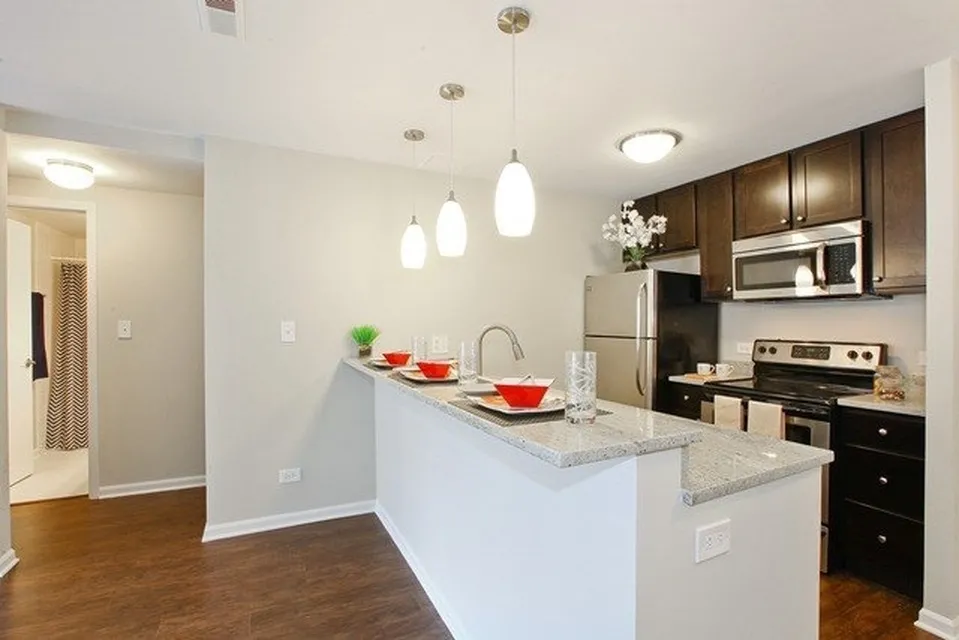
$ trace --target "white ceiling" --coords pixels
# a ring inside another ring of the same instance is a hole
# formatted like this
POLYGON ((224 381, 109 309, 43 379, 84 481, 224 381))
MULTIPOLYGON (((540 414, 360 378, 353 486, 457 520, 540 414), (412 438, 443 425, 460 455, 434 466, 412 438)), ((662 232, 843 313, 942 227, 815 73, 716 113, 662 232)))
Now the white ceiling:
POLYGON ((84 212, 78 211, 35 208, 10 207, 10 209, 20 215, 53 228, 75 239, 84 239, 86 235, 86 217, 84 212))
POLYGON ((8 139, 8 172, 10 176, 37 178, 43 179, 42 169, 48 158, 60 158, 82 162, 93 167, 98 185, 193 195, 203 195, 203 163, 177 158, 154 156, 127 150, 27 135, 9 134, 8 139))
MULTIPOLYGON (((457 105, 456 172, 494 179, 509 153, 509 39, 495 28, 495 17, 507 0, 285 0, 246 0, 245 41, 200 32, 196 0, 95 0, 0 0, 0 100, 9 104, 61 116, 192 136, 212 134, 395 164, 411 162, 401 131, 414 124, 427 130, 426 152, 443 153, 447 141, 448 111, 436 92, 441 83, 455 81, 466 86, 466 99, 457 105)), ((534 17, 530 30, 518 37, 520 151, 538 184, 623 196, 644 194, 921 105, 923 65, 959 53, 959 4, 954 0, 595 0, 587 1, 523 0, 534 17), (677 129, 685 141, 663 162, 648 167, 629 163, 614 150, 614 141, 629 131, 653 127, 677 129)))

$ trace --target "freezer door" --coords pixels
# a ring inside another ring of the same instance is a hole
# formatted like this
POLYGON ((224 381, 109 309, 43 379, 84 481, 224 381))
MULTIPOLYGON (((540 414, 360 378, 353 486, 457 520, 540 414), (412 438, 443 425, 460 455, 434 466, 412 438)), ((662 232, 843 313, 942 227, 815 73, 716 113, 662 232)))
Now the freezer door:
POLYGON ((644 270, 635 272, 587 277, 585 283, 585 334, 591 336, 635 337, 639 334, 641 322, 638 313, 640 304, 649 305, 653 270, 644 270))
POLYGON ((597 395, 599 399, 606 400, 648 409, 653 407, 654 395, 656 386, 655 363, 656 340, 644 339, 596 337, 585 337, 585 350, 597 352, 597 395))

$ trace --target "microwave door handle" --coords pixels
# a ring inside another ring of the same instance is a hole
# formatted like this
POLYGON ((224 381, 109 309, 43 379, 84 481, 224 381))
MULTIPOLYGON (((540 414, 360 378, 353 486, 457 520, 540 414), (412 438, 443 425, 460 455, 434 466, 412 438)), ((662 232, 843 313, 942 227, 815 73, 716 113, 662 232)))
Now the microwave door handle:
POLYGON ((827 280, 825 260, 826 260, 826 243, 819 243, 816 248, 816 265, 817 269, 816 278, 817 279, 816 283, 818 287, 824 290, 827 288, 827 280))

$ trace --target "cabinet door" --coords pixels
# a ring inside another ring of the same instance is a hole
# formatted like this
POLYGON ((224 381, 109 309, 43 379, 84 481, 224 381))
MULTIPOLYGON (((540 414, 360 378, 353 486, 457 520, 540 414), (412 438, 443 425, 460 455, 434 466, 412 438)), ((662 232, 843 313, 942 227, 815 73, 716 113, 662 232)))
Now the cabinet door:
POLYGON ((731 171, 698 181, 696 185, 696 206, 700 253, 702 284, 702 294, 704 299, 730 299, 732 294, 732 268, 731 245, 733 234, 733 179, 731 171))
POLYGON ((657 213, 666 217, 667 221, 666 233, 658 238, 658 247, 661 252, 668 252, 695 249, 697 245, 696 228, 696 205, 694 184, 690 183, 658 194, 656 200, 657 213))
POLYGON ((739 168, 734 171, 734 185, 735 239, 767 234, 790 229, 791 222, 790 209, 789 153, 784 153, 739 168))
POLYGON ((865 187, 866 215, 871 222, 873 254, 873 276, 876 290, 891 293, 920 292, 925 290, 926 261, 925 250, 925 181, 924 110, 919 110, 871 126, 865 132, 865 187))
POLYGON ((860 131, 852 131, 792 151, 791 166, 792 211, 794 228, 799 228, 858 218, 863 216, 862 177, 862 137, 860 131))

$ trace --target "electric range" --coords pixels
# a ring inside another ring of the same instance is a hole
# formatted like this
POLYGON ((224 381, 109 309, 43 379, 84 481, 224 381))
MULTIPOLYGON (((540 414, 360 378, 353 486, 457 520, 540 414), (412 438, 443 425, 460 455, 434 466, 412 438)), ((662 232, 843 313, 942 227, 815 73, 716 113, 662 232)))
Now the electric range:
MULTIPOLYGON (((786 439, 808 445, 831 449, 832 432, 837 412, 836 402, 839 397, 869 393, 872 389, 874 375, 878 366, 886 363, 887 345, 878 343, 812 342, 762 339, 754 341, 752 357, 754 365, 753 378, 744 380, 706 382, 703 387, 706 399, 703 403, 702 418, 711 423, 713 398, 717 395, 729 396, 741 399, 746 409, 745 430, 749 430, 748 401, 758 401, 780 405, 783 409, 786 439)), ((830 563, 828 550, 830 489, 828 464, 822 470, 821 571, 826 572, 830 563)))

